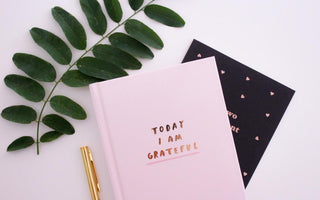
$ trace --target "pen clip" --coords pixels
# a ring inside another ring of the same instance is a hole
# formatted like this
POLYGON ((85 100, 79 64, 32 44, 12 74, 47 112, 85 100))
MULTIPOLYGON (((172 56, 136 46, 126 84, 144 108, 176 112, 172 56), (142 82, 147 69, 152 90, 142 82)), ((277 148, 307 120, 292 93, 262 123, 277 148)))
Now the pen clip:
POLYGON ((92 155, 91 151, 88 149, 89 158, 90 160, 91 168, 93 173, 92 174, 93 177, 92 177, 94 181, 95 185, 96 188, 99 193, 100 191, 100 187, 97 175, 95 166, 92 155))

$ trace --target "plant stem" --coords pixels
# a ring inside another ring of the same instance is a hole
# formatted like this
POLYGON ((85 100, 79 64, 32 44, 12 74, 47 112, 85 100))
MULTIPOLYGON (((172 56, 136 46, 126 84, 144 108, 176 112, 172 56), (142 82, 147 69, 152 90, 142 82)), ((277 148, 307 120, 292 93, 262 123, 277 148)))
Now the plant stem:
POLYGON ((53 93, 56 88, 61 81, 64 74, 71 70, 81 58, 82 58, 95 47, 99 44, 105 39, 107 38, 115 31, 121 26, 126 23, 126 22, 137 14, 141 12, 144 8, 156 0, 152 0, 144 6, 138 10, 134 12, 134 13, 121 23, 120 23, 108 33, 105 35, 90 48, 83 53, 78 59, 71 64, 70 63, 68 68, 55 83, 48 96, 44 102, 39 115, 37 122, 37 136, 36 140, 37 148, 37 155, 39 155, 39 143, 40 143, 39 139, 40 125, 43 112, 53 93))

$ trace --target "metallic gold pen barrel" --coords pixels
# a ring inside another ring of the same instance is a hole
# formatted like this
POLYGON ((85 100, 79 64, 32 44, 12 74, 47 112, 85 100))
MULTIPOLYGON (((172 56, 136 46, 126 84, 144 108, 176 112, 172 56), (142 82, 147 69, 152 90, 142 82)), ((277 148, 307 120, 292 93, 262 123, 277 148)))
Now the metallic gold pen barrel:
POLYGON ((80 148, 86 173, 89 187, 92 200, 100 200, 99 194, 98 194, 100 190, 99 184, 95 168, 92 155, 88 146, 85 146, 80 148))

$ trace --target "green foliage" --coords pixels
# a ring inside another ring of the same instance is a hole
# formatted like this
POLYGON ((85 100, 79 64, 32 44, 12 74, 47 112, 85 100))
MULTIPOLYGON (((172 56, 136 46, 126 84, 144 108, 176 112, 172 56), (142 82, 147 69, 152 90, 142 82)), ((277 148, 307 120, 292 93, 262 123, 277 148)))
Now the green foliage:
POLYGON ((11 75, 7 75, 4 79, 5 84, 14 91, 21 96, 30 101, 37 102, 42 101, 45 95, 45 91, 43 87, 37 82, 32 79, 20 75, 10 74, 11 75))
POLYGON ((152 47, 156 49, 162 49, 164 45, 160 37, 150 28, 143 23, 139 21, 134 19, 131 19, 126 22, 125 27, 126 32, 134 38, 143 43, 152 47))
POLYGON ((135 11, 139 9, 142 5, 144 1, 145 0, 129 0, 130 7, 135 11))
POLYGON ((121 68, 126 69, 140 69, 142 65, 136 58, 122 50, 117 48, 110 45, 105 45, 99 44, 101 45, 97 45, 93 50, 93 53, 96 58, 109 62, 121 68))
POLYGON ((86 48, 86 40, 87 40, 85 31, 83 27, 76 18, 69 13, 63 9, 59 7, 54 7, 52 10, 52 14, 55 20, 58 22, 62 29, 66 37, 73 47, 77 49, 82 50, 86 48))
POLYGON ((77 66, 80 72, 86 74, 87 76, 91 76, 100 79, 107 80, 129 75, 124 70, 111 63, 107 62, 103 60, 92 57, 84 57, 77 62, 77 66))
POLYGON ((137 40, 123 33, 118 32, 111 35, 110 34, 109 40, 112 45, 134 56, 144 58, 152 59, 154 56, 154 55, 150 49, 146 46, 137 40))
POLYGON ((40 142, 46 143, 44 142, 50 142, 57 139, 58 138, 64 134, 62 133, 60 133, 56 131, 50 131, 44 134, 40 137, 40 142))
POLYGON ((50 100, 50 106, 57 112, 61 114, 63 114, 75 119, 82 120, 86 119, 87 116, 86 113, 82 107, 78 104, 66 96, 58 95, 53 97, 50 100))
POLYGON ((23 136, 15 140, 7 147, 7 151, 9 152, 10 151, 14 151, 26 148, 34 144, 35 142, 33 138, 29 136, 23 136))
POLYGON ((13 74, 7 75, 4 79, 5 84, 19 95, 30 101, 35 102, 44 101, 39 113, 31 107, 23 105, 16 105, 10 106, 2 110, 1 114, 2 118, 14 122, 24 124, 28 124, 35 121, 37 125, 36 136, 36 140, 29 136, 24 136, 17 139, 8 146, 7 151, 13 151, 26 148, 36 143, 38 155, 39 153, 39 142, 45 143, 53 141, 65 134, 70 135, 74 134, 75 130, 71 123, 64 118, 56 114, 44 114, 46 106, 49 104, 55 112, 62 114, 77 120, 84 120, 87 116, 85 110, 77 103, 68 97, 56 94, 54 92, 60 82, 71 87, 85 87, 92 83, 127 76, 126 69, 132 69, 139 70, 142 66, 141 62, 136 58, 143 58, 152 59, 154 55, 150 48, 145 45, 158 49, 162 49, 164 45, 159 35, 145 24, 133 18, 137 14, 144 12, 150 18, 169 26, 178 27, 182 27, 184 23, 183 19, 175 12, 167 8, 157 5, 150 5, 156 0, 152 0, 142 7, 144 0, 129 0, 130 6, 135 12, 126 19, 122 20, 123 12, 120 4, 118 0, 103 0, 107 13, 114 22, 118 23, 115 28, 106 33, 107 27, 107 19, 101 8, 101 6, 97 0, 79 0, 81 8, 93 32, 102 36, 94 45, 87 49, 87 38, 86 31, 78 20, 67 11, 60 7, 55 7, 51 9, 52 15, 61 28, 70 44, 76 49, 83 50, 82 55, 71 64, 72 56, 71 50, 65 42, 55 34, 43 29, 34 27, 29 31, 35 43, 42 47, 59 65, 68 65, 68 67, 60 77, 56 78, 56 71, 54 66, 48 62, 34 55, 23 53, 15 53, 12 59, 17 68, 21 70, 29 77, 13 74), (36 81, 47 82, 53 82, 51 90, 46 97, 44 87, 36 81), (40 129, 42 124, 53 129, 43 134, 40 138, 40 129), (127 34, 115 31, 123 25, 127 34), (111 44, 102 44, 102 41, 108 38, 111 44), (94 57, 88 57, 91 52, 94 57), (78 69, 73 69, 76 65, 78 69))
POLYGON ((21 105, 17 105, 15 106, 11 106, 4 109, 1 113, 1 115, 3 118, 13 122, 24 124, 28 124, 36 120, 37 115, 36 111, 32 108, 27 106, 21 105))
POLYGON ((159 5, 148 5, 144 10, 145 14, 152 19, 153 19, 163 24, 173 27, 182 27, 185 25, 185 21, 176 13, 170 9, 167 8, 159 5))
POLYGON ((52 33, 48 31, 38 28, 33 28, 29 31, 34 41, 45 50, 46 50, 51 57, 57 62, 62 65, 67 65, 71 62, 72 56, 71 50, 70 49, 63 40, 58 37, 52 33))
POLYGON ((122 12, 121 6, 118 0, 104 0, 104 2, 106 9, 108 13, 108 14, 113 21, 119 23, 121 21, 123 13, 122 12))
POLYGON ((15 53, 12 59, 15 65, 21 70, 34 79, 39 80, 37 81, 52 82, 56 79, 56 72, 54 68, 51 64, 44 60, 35 56, 29 54, 21 53, 15 53))
POLYGON ((99 35, 103 35, 106 31, 107 27, 107 21, 105 16, 102 11, 101 7, 97 0, 80 0, 80 4, 83 11, 86 16, 89 25, 93 32, 99 35))
POLYGON ((89 85, 89 84, 102 81, 102 79, 95 78, 90 76, 88 76, 82 73, 78 70, 72 70, 68 71, 63 75, 62 80, 63 83, 71 87, 84 87, 89 85))
POLYGON ((73 127, 67 120, 60 116, 55 114, 50 114, 45 116, 44 116, 42 120, 43 123, 54 130, 61 133, 70 135, 75 133, 75 131, 73 127))

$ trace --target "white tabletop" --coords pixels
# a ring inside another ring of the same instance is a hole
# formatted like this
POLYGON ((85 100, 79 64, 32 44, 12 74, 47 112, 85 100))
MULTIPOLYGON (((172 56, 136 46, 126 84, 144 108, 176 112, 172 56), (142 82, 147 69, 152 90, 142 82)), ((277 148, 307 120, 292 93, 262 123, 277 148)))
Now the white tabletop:
MULTIPOLYGON (((246 190, 248 200, 320 199, 320 158, 319 154, 320 140, 319 128, 320 98, 319 90, 320 80, 320 2, 313 0, 291 0, 273 1, 267 0, 253 1, 249 0, 237 1, 228 0, 220 1, 204 0, 200 1, 182 0, 156 0, 156 3, 167 6, 178 12, 186 20, 186 27, 179 29, 163 26, 147 18, 141 13, 137 17, 153 28, 164 41, 165 47, 160 51, 154 51, 156 57, 150 61, 143 61, 143 69, 134 73, 152 70, 181 62, 191 42, 195 38, 297 91, 294 97, 246 190)), ((31 199, 38 200, 75 199, 79 200, 91 199, 79 149, 81 146, 88 145, 92 148, 102 189, 101 196, 102 200, 114 200, 106 164, 90 99, 88 88, 70 88, 60 83, 55 94, 67 95, 83 106, 87 112, 89 118, 84 121, 70 120, 77 131, 73 136, 64 136, 53 142, 46 144, 41 144, 40 155, 36 155, 35 145, 25 150, 7 153, 5 148, 15 139, 24 135, 35 136, 36 124, 20 125, 0 119, 0 199, 31 199)), ((48 54, 33 42, 28 31, 33 27, 40 27, 53 32, 65 39, 61 29, 51 16, 51 7, 61 6, 77 17, 87 31, 89 47, 100 38, 92 33, 81 10, 78 0, 52 0, 48 1, 38 0, 12 0, 1 2, 0 15, 1 38, 0 53, 0 80, 10 73, 24 74, 14 66, 11 59, 13 54, 17 52, 31 53, 43 58, 57 66, 60 76, 66 68, 56 64, 48 54)), ((13 92, 2 81, 1 88, 0 109, 17 104, 31 105, 39 110, 42 105, 28 102, 13 92)), ((126 0, 121 0, 125 19, 132 13, 126 0)), ((80 56, 80 51, 73 50, 74 59, 80 56)), ((109 30, 116 25, 109 20, 109 30)), ((47 91, 53 86, 45 83, 47 91)), ((53 111, 47 106, 45 113, 53 111)), ((42 126, 41 133, 48 129, 42 126)))

